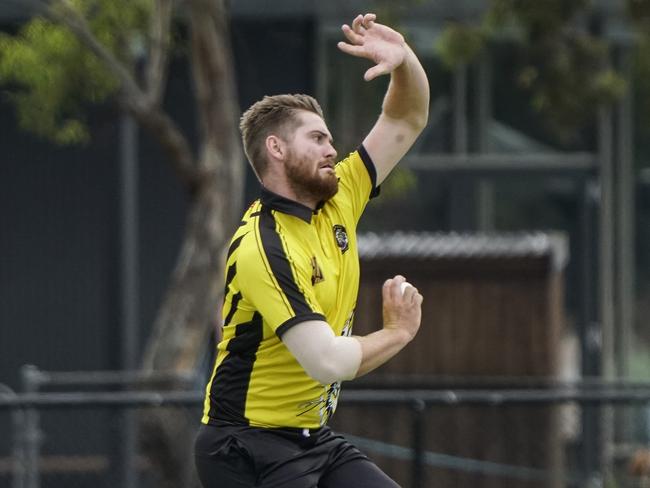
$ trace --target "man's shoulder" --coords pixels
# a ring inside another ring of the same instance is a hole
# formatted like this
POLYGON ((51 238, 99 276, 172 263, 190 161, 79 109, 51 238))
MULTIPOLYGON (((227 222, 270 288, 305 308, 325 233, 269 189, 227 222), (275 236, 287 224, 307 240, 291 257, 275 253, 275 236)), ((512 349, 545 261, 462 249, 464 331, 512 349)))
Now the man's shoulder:
POLYGON ((337 169, 345 168, 354 163, 361 160, 361 155, 360 157, 359 149, 356 149, 348 154, 346 157, 340 160, 336 164, 337 169))
POLYGON ((236 248, 233 252, 233 259, 229 261, 236 264, 237 274, 252 277, 259 275, 266 267, 265 261, 260 248, 261 247, 256 236, 252 227, 241 233, 236 244, 236 248))
POLYGON ((241 229, 240 242, 238 249, 238 254, 240 258, 253 258, 258 252, 258 241, 253 222, 241 229))
POLYGON ((259 208, 258 201, 254 201, 244 213, 239 223, 239 227, 235 231, 231 239, 230 246, 228 252, 228 256, 236 254, 238 262, 242 256, 250 257, 252 252, 257 249, 256 227, 259 222, 259 208))

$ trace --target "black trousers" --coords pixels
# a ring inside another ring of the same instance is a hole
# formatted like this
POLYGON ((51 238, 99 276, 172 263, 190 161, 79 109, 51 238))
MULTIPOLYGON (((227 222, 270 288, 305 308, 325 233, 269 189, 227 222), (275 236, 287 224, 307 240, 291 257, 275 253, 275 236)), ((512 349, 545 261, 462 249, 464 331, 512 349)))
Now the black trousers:
POLYGON ((398 488, 400 487, 355 447, 341 436, 334 433, 327 427, 323 427, 305 436, 299 430, 287 429, 265 429, 246 426, 224 425, 201 425, 195 443, 195 461, 199 477, 204 488, 242 488, 249 487, 278 488, 398 488))

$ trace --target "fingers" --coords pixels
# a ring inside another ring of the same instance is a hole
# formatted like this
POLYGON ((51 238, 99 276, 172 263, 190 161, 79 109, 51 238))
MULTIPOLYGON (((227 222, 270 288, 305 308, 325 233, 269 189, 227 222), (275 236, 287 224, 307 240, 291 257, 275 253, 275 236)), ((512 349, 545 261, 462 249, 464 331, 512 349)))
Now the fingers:
POLYGON ((337 45, 340 50, 347 54, 360 57, 366 57, 366 51, 362 46, 352 45, 341 41, 337 45))
POLYGON ((401 275, 397 275, 393 278, 389 279, 385 281, 382 289, 382 293, 384 301, 389 300, 393 302, 400 300, 402 296, 401 288, 401 284, 407 280, 401 275))
POLYGON ((417 288, 413 286, 410 286, 405 289, 404 296, 404 301, 413 305, 420 306, 423 300, 423 296, 419 292, 417 288))
POLYGON ((360 37, 364 35, 366 30, 372 28, 376 19, 376 15, 373 13, 368 13, 364 15, 358 14, 353 20, 351 28, 346 24, 343 25, 342 28, 347 37, 352 41, 349 36, 350 34, 346 32, 346 28, 352 34, 360 37))
POLYGON ((368 13, 363 16, 362 26, 366 28, 366 29, 370 29, 374 23, 376 19, 376 15, 373 13, 368 13))
POLYGON ((376 64, 365 72, 364 77, 365 81, 370 81, 380 76, 391 73, 403 60, 404 53, 400 53, 396 45, 404 41, 400 34, 380 24, 375 24, 376 16, 373 12, 362 15, 357 15, 353 20, 351 26, 344 24, 342 30, 348 42, 339 42, 337 47, 347 54, 367 59, 376 64))
POLYGON ((396 275, 395 277, 385 281, 382 290, 382 297, 384 302, 389 301, 393 303, 401 301, 414 305, 419 306, 423 303, 423 297, 415 286, 412 285, 405 288, 403 294, 401 287, 402 283, 406 282, 406 278, 401 275, 396 275))
POLYGON ((391 289, 390 284, 391 286, 393 280, 389 279, 384 282, 382 289, 382 301, 384 304, 388 303, 391 299, 391 289))
POLYGON ((353 28, 351 28, 346 24, 342 25, 342 30, 346 38, 353 44, 357 45, 363 43, 363 39, 362 35, 357 33, 353 28))
POLYGON ((412 286, 405 286, 402 294, 402 285, 407 281, 402 275, 398 275, 393 278, 386 280, 382 288, 382 308, 384 329, 401 329, 409 334, 410 339, 414 337, 420 326, 422 310, 421 309, 423 298, 416 288, 412 286))
POLYGON ((362 29, 366 29, 365 28, 363 24, 364 20, 364 16, 362 15, 357 15, 353 21, 352 24, 352 30, 357 34, 361 35, 362 33, 362 29))
POLYGON ((401 275, 397 275, 392 279, 391 288, 391 295, 393 299, 398 301, 403 299, 403 295, 401 287, 402 283, 406 282, 406 278, 401 275))
POLYGON ((374 23, 376 19, 376 15, 373 13, 367 13, 363 15, 357 15, 353 21, 353 25, 352 27, 355 32, 362 34, 366 30, 371 28, 374 23))

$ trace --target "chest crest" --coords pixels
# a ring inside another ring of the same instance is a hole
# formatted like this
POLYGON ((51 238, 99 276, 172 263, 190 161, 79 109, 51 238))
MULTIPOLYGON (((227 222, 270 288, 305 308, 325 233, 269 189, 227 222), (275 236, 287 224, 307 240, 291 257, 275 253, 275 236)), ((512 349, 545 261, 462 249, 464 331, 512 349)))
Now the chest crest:
POLYGON ((321 269, 319 265, 318 264, 316 257, 312 257, 311 260, 312 273, 311 280, 312 285, 314 285, 323 281, 324 281, 324 277, 321 269))
POLYGON ((333 226, 333 231, 334 237, 338 246, 342 253, 345 253, 349 248, 349 241, 347 232, 344 226, 338 224, 333 226))

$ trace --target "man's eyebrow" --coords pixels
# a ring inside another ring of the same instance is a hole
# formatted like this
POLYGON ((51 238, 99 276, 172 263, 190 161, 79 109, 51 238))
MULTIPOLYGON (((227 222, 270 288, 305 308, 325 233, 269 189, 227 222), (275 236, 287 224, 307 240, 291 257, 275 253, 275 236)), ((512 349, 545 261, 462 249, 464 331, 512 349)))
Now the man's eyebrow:
POLYGON ((315 129, 310 131, 311 134, 318 134, 327 137, 329 140, 330 144, 333 144, 333 139, 329 134, 317 129, 315 129))

